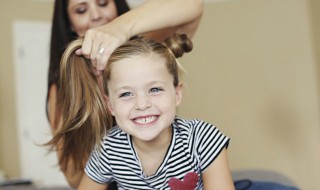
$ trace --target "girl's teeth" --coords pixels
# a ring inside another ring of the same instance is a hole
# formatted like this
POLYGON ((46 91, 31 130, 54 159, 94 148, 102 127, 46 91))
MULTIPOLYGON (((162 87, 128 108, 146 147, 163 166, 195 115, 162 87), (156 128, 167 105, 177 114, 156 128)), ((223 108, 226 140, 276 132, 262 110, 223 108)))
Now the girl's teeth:
POLYGON ((152 117, 141 118, 135 119, 135 122, 142 124, 150 123, 151 122, 155 120, 156 118, 156 116, 152 116, 152 117))

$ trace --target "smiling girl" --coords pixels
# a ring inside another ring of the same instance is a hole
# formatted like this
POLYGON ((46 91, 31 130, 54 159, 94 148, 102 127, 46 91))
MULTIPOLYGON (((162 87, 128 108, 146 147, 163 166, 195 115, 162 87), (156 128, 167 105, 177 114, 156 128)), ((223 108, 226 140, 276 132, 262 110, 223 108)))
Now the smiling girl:
POLYGON ((111 55, 101 78, 97 80, 90 61, 81 56, 75 55, 75 50, 81 46, 82 40, 74 41, 66 50, 61 63, 61 76, 59 97, 63 114, 61 130, 53 137, 53 143, 64 137, 78 138, 77 131, 86 131, 86 136, 82 137, 84 142, 89 138, 94 139, 96 145, 85 168, 85 173, 79 185, 79 190, 89 189, 98 190, 106 189, 111 182, 116 181, 119 189, 167 189, 176 190, 181 189, 188 190, 192 189, 227 190, 234 188, 228 165, 226 149, 230 140, 214 126, 208 123, 197 119, 187 120, 176 116, 176 109, 181 104, 183 84, 181 80, 182 68, 176 58, 192 50, 192 43, 186 35, 176 34, 161 43, 143 38, 137 38, 130 40, 115 50, 111 55), (117 125, 112 126, 114 118, 117 125))

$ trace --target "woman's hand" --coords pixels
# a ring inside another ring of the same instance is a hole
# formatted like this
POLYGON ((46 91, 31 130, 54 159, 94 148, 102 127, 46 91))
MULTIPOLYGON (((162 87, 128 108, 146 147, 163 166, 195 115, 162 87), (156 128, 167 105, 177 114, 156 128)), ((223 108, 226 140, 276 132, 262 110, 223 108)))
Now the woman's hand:
POLYGON ((125 29, 117 22, 112 22, 105 25, 97 27, 90 29, 86 32, 82 46, 82 48, 76 52, 79 55, 83 55, 87 58, 91 60, 93 66, 96 70, 96 75, 100 75, 102 70, 104 70, 107 62, 112 52, 126 41, 128 40, 128 36, 125 29))
POLYGON ((198 27, 201 17, 203 9, 203 0, 155 0, 151 1, 146 1, 140 6, 118 17, 105 25, 90 29, 86 32, 81 50, 75 52, 78 54, 82 54, 89 59, 91 59, 93 65, 96 70, 96 74, 99 75, 106 65, 108 59, 114 50, 123 44, 133 36, 147 33, 151 37, 162 40, 169 36, 175 32, 186 33, 190 37, 192 37, 198 27))

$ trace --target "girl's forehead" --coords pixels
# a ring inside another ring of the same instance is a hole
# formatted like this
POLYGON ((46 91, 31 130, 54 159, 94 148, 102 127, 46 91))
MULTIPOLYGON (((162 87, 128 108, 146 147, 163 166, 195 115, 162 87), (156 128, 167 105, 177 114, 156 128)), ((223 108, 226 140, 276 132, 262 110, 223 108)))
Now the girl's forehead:
POLYGON ((141 80, 148 76, 150 77, 154 76, 154 77, 165 74, 165 76, 170 75, 166 66, 166 60, 158 55, 154 54, 149 54, 151 55, 138 56, 134 56, 123 59, 120 60, 113 63, 110 69, 110 79, 125 80, 129 78, 138 78, 141 80))
POLYGON ((143 54, 130 55, 116 61, 111 64, 111 67, 119 67, 124 66, 131 67, 135 67, 135 65, 138 65, 143 66, 144 64, 147 65, 156 66, 157 64, 157 63, 165 65, 166 61, 165 58, 159 55, 154 53, 145 54, 141 53, 143 54))

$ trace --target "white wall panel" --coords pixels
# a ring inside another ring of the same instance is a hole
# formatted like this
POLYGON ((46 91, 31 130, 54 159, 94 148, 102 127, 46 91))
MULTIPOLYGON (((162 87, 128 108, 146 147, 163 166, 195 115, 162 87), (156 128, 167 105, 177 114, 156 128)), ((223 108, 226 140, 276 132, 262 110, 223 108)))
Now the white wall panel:
POLYGON ((66 185, 66 182, 57 165, 57 159, 56 154, 52 153, 48 154, 47 147, 39 146, 51 138, 49 124, 46 117, 45 108, 47 85, 47 79, 49 60, 49 52, 50 26, 50 22, 39 22, 15 21, 13 25, 14 39, 14 43, 13 50, 14 54, 16 102, 19 148, 20 155, 21 173, 22 177, 33 180, 36 184, 40 185, 49 186, 66 185))

